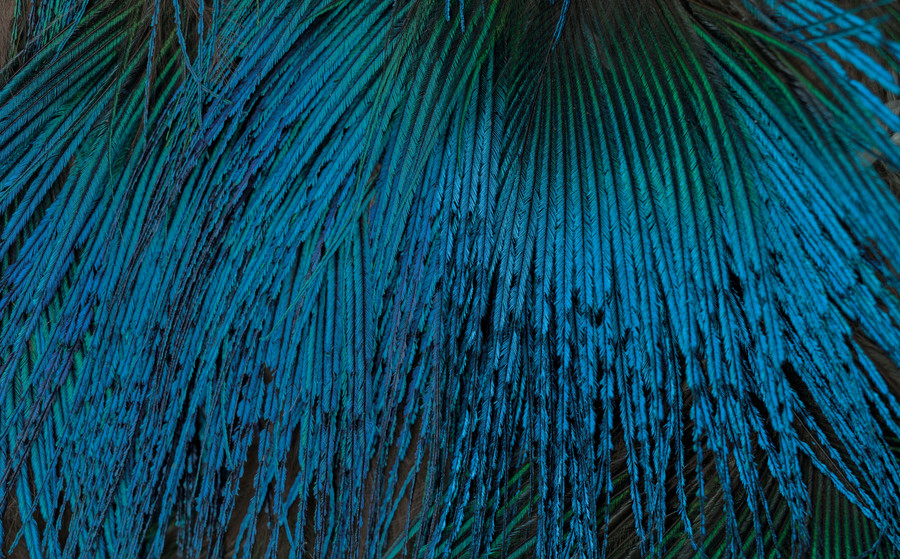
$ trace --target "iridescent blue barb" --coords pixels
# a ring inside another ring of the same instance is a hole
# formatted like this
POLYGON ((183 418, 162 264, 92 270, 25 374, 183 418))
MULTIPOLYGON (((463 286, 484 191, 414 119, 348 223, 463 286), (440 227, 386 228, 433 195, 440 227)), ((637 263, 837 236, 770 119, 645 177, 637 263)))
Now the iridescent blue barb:
POLYGON ((0 92, 0 555, 58 558, 217 557, 377 558, 818 557, 889 556, 900 547, 900 151, 892 141, 899 119, 900 4, 888 1, 726 0, 459 0, 15 0, 0 92))

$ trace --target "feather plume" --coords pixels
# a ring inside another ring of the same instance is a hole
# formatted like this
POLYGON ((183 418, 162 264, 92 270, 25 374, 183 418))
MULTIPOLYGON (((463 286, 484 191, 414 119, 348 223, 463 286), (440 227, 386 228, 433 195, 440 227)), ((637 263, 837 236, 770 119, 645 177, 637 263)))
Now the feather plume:
POLYGON ((0 95, 0 550, 38 557, 477 557, 886 556, 900 548, 900 202, 897 195, 900 16, 897 3, 838 0, 439 1, 191 0, 98 1, 17 0, 11 13, 0 95))

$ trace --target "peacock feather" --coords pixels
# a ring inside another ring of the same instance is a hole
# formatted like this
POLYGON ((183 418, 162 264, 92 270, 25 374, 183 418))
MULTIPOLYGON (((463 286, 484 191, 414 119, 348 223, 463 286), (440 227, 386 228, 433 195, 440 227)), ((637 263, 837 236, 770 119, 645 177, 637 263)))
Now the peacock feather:
POLYGON ((0 555, 55 558, 218 557, 376 558, 893 557, 900 548, 900 186, 900 3, 889 0, 458 0, 8 0, 0 12, 0 250, 0 555))

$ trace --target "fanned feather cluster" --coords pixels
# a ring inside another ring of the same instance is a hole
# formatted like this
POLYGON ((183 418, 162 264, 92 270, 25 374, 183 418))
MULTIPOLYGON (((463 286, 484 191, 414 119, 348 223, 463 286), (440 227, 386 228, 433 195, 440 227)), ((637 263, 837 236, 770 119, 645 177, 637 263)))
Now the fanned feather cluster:
POLYGON ((900 3, 841 0, 487 0, 457 4, 448 0, 15 0, 0 52, 0 280, 0 553, 37 557, 560 557, 888 557, 900 548, 900 202, 897 188, 900 3))

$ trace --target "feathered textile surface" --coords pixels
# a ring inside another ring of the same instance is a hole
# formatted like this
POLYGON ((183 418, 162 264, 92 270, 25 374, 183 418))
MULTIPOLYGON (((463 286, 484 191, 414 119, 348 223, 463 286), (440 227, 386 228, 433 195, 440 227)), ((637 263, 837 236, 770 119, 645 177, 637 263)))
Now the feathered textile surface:
POLYGON ((900 548, 900 252, 900 200, 895 186, 900 154, 891 137, 899 129, 900 3, 844 0, 459 0, 10 0, 2 9, 0 102, 0 497, 2 553, 34 557, 367 557, 889 557, 900 548))

